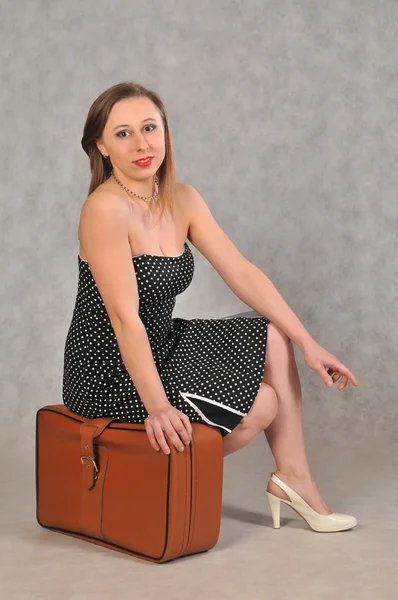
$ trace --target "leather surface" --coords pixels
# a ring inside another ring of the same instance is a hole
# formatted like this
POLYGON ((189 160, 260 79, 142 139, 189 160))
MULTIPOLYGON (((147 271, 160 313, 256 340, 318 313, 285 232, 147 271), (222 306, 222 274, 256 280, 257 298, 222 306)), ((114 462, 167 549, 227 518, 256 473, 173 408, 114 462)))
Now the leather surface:
POLYGON ((193 432, 191 444, 180 454, 170 442, 171 455, 155 451, 149 443, 144 424, 123 423, 111 418, 87 419, 71 411, 63 404, 43 406, 36 414, 36 488, 37 522, 44 527, 155 562, 165 562, 181 556, 209 550, 218 542, 221 520, 223 461, 222 435, 219 430, 199 423, 192 423, 193 432))

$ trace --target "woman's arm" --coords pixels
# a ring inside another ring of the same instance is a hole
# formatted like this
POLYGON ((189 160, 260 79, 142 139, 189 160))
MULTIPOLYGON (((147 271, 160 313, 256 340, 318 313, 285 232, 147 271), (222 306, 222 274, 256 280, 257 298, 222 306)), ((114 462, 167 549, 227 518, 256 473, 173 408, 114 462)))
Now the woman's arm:
POLYGON ((234 291, 239 298, 254 310, 260 314, 268 318, 285 332, 289 338, 299 346, 303 351, 308 344, 315 341, 298 318, 285 301, 267 276, 254 264, 248 261, 249 263, 244 271, 242 278, 238 281, 233 282, 234 287, 234 291))
POLYGON ((128 237, 129 211, 127 206, 119 197, 109 198, 108 194, 98 190, 87 199, 82 209, 80 221, 80 240, 85 252, 92 273, 113 327, 123 361, 146 409, 149 413, 163 405, 170 405, 154 361, 146 330, 138 314, 139 300, 138 289, 135 271, 131 257, 131 250, 128 237))
POLYGON ((155 364, 146 329, 139 315, 139 301, 138 288, 128 235, 130 211, 118 196, 109 198, 109 194, 96 189, 86 201, 82 210, 80 222, 80 240, 87 256, 87 261, 100 293, 115 333, 121 356, 128 372, 149 415, 145 420, 145 426, 149 441, 154 449, 169 454, 170 449, 165 437, 165 433, 178 451, 184 451, 184 444, 190 444, 192 433, 192 427, 187 416, 173 406, 168 399, 155 364))
POLYGON ((245 303, 260 314, 268 318, 279 327, 302 349, 309 343, 314 341, 299 319, 290 308, 265 274, 255 265, 243 256, 215 220, 204 200, 194 187, 188 184, 180 184, 183 188, 185 204, 187 208, 189 220, 189 232, 188 236, 193 245, 206 257, 232 291, 245 303))

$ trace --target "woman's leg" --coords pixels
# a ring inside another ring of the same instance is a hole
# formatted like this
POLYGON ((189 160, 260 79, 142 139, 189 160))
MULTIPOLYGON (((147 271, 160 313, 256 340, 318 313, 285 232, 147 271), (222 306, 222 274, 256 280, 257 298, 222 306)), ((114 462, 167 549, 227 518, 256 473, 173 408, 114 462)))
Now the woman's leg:
POLYGON ((232 432, 223 437, 224 452, 224 456, 233 453, 246 445, 270 424, 275 417, 278 409, 278 400, 275 392, 270 386, 265 383, 261 383, 259 391, 253 404, 248 414, 241 421, 238 426, 234 428, 232 432))
MULTIPOLYGON (((264 431, 276 463, 276 474, 306 500, 313 509, 324 514, 328 514, 332 512, 324 500, 311 476, 306 454, 302 418, 302 398, 300 382, 291 339, 273 323, 269 323, 267 339, 266 364, 263 381, 273 388, 278 398, 278 410, 276 416, 264 431)), ((267 490, 278 497, 290 499, 274 482, 269 480, 267 490)))

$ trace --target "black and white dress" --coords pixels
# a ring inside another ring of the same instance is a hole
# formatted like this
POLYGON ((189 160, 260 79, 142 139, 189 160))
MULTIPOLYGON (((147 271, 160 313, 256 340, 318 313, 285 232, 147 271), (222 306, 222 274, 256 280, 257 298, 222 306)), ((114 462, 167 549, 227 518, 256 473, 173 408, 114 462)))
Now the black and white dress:
MULTIPOLYGON (((186 241, 183 253, 172 257, 144 254, 132 257, 136 274, 139 296, 139 315, 146 329, 155 364, 170 403, 188 416, 191 422, 200 422, 220 428, 222 435, 229 434, 249 411, 258 393, 264 372, 269 319, 264 317, 202 318, 185 319, 172 316, 177 296, 186 290, 192 281, 194 270, 194 256, 186 241)), ((143 423, 148 414, 122 359, 112 325, 88 263, 78 255, 79 276, 76 301, 64 349, 63 402, 70 410, 88 418, 109 416, 131 423, 143 423)))

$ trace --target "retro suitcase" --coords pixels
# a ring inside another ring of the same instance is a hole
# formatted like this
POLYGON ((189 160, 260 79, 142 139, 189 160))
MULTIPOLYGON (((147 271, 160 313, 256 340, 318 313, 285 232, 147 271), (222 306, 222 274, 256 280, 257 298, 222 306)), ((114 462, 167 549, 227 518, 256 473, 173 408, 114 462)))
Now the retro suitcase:
POLYGON ((168 439, 171 454, 155 451, 150 445, 144 425, 125 423, 113 418, 87 419, 71 411, 63 404, 43 406, 36 414, 36 517, 39 524, 49 529, 154 562, 161 563, 183 556, 208 551, 218 542, 221 519, 223 465, 223 452, 222 435, 217 428, 193 422, 192 442, 180 453, 168 439))

